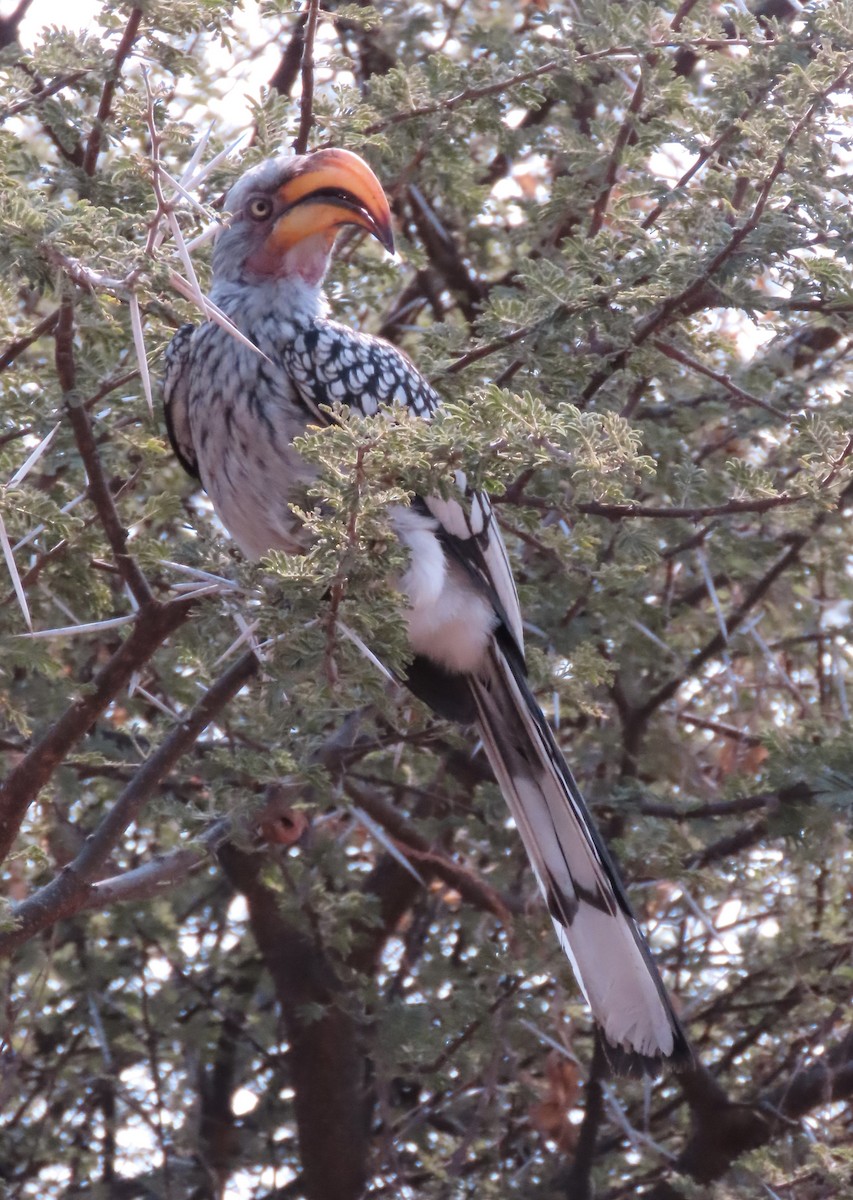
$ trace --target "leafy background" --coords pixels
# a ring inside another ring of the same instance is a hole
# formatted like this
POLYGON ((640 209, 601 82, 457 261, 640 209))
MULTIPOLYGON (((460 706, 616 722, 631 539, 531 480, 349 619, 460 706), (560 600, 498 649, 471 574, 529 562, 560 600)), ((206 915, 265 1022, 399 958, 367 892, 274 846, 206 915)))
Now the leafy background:
POLYGON ((88 30, 35 26, 26 0, 0 21, 0 511, 7 580, 0 601, 0 841, 4 862, 0 1177, 9 1198, 50 1197, 416 1197, 827 1197, 851 1194, 849 1097, 853 1091, 849 816, 853 769, 849 714, 851 413, 851 4, 584 3, 246 4, 206 0, 106 5, 88 30), (183 320, 196 320, 209 273, 209 240, 184 249, 216 222, 223 190, 242 168, 282 148, 347 145, 368 158, 391 197, 401 254, 392 261, 358 235, 343 236, 328 290, 337 317, 403 345, 448 400, 435 424, 404 429, 357 420, 305 440, 321 476, 303 506, 317 538, 305 558, 243 563, 166 447, 155 388, 163 347, 183 320), (653 1085, 604 1079, 588 1020, 487 767, 469 732, 441 723, 387 681, 405 657, 398 601, 387 581, 400 559, 383 512, 402 489, 441 484, 460 465, 494 492, 520 584, 535 685, 611 845, 697 1050, 696 1067, 653 1085))

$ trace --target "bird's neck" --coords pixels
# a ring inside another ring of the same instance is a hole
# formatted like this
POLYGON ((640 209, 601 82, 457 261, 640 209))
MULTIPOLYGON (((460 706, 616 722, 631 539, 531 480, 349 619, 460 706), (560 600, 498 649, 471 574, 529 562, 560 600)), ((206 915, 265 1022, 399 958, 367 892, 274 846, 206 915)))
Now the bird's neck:
POLYGON ((271 278, 254 280, 250 283, 227 280, 214 281, 210 296, 213 302, 226 313, 238 327, 247 332, 254 331, 265 322, 272 321, 280 328, 284 326, 303 328, 327 313, 328 305, 320 284, 311 284, 299 275, 286 278, 271 278))

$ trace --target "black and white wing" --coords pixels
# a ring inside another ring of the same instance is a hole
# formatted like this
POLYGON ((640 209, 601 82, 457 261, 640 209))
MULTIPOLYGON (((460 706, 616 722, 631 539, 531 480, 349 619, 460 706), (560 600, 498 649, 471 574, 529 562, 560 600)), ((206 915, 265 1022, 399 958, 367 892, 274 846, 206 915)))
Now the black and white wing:
POLYGON ((283 358, 288 373, 304 403, 313 411, 318 407, 343 403, 367 416, 373 416, 383 405, 399 405, 419 416, 428 417, 438 405, 439 397, 402 351, 381 340, 326 320, 316 320, 296 334, 294 341, 283 348, 283 358))
POLYGON ((191 324, 184 324, 178 331, 167 348, 165 355, 165 369, 162 385, 165 418, 169 440, 177 458, 188 474, 195 478, 200 476, 195 448, 193 442, 189 418, 189 383, 192 364, 191 344, 196 327, 191 324))

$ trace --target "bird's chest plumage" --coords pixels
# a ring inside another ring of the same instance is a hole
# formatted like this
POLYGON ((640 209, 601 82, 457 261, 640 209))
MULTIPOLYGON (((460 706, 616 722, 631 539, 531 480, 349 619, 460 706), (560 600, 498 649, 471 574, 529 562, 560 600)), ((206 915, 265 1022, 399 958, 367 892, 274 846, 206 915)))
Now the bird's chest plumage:
POLYGON ((256 559, 272 548, 293 551, 304 549, 304 535, 300 524, 287 507, 296 487, 312 480, 315 471, 298 456, 291 443, 307 426, 310 416, 300 401, 286 366, 281 335, 273 345, 262 322, 260 329, 243 328, 243 332, 258 345, 258 351, 241 343, 219 325, 209 324, 196 332, 187 408, 201 478, 219 516, 246 555, 256 559))

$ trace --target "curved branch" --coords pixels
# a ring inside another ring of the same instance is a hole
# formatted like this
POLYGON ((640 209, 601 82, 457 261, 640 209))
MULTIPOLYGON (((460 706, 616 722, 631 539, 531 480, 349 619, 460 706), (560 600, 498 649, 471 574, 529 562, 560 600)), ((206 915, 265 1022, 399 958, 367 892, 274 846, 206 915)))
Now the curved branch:
POLYGON ((34 744, 0 784, 0 862, 8 855, 29 806, 73 747, 86 733, 111 702, 127 685, 133 672, 148 660, 163 641, 187 620, 194 606, 194 600, 175 600, 165 605, 153 604, 141 610, 128 637, 95 677, 90 687, 84 690, 34 744))
POLYGON ((92 890, 92 881, 127 828, 136 818, 147 800, 176 763, 193 745, 202 731, 241 689, 258 668, 258 661, 252 651, 240 657, 208 690, 189 715, 177 725, 138 771, 94 832, 85 841, 80 853, 47 885, 11 910, 15 926, 10 932, 0 935, 0 954, 6 954, 58 919, 72 914, 85 906, 92 890))

